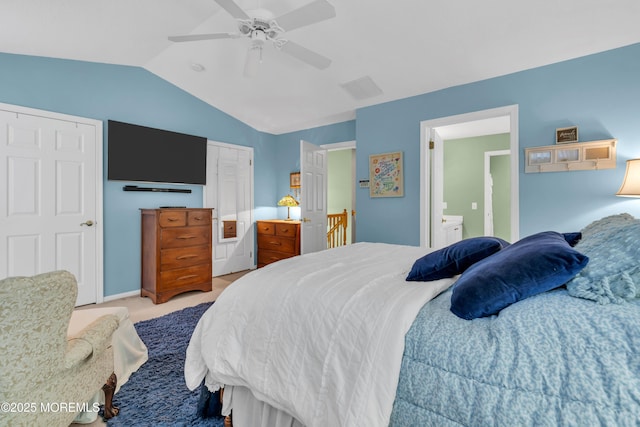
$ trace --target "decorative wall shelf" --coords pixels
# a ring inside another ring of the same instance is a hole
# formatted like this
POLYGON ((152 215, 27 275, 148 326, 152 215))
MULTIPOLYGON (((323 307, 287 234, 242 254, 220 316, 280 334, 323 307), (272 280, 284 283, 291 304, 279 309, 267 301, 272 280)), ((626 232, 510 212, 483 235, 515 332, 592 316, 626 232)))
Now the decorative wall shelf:
POLYGON ((610 169, 616 167, 616 139, 609 139, 605 140, 562 144, 529 148, 525 148, 525 173, 556 172, 584 170, 610 169))

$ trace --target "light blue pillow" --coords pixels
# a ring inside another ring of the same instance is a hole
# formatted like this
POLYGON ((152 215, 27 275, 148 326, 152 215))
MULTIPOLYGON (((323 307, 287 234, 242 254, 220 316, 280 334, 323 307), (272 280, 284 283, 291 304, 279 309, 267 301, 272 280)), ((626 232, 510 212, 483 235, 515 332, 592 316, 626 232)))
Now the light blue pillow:
POLYGON ((476 237, 462 240, 444 248, 430 253, 416 260, 413 265, 411 270, 406 279, 408 281, 430 281, 452 277, 463 272, 473 264, 491 255, 509 245, 509 243, 497 237, 476 237))
POLYGON ((529 297, 559 287, 572 278, 588 264, 589 258, 571 247, 562 234, 549 231, 528 236, 475 264, 462 274, 453 287, 451 302, 451 311, 457 316, 467 320, 496 314, 505 307, 529 297))
POLYGON ((572 296, 592 300, 601 304, 614 303, 620 303, 640 296, 640 220, 634 218, 628 214, 621 214, 603 218, 590 224, 582 230, 583 238, 574 248, 590 257, 589 265, 567 284, 568 293, 572 296))

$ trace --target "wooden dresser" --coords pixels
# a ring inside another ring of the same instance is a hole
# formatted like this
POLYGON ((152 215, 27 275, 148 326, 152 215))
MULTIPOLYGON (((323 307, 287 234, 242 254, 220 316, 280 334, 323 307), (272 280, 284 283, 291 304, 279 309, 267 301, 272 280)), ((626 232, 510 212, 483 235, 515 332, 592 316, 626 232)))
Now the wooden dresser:
POLYGON ((192 290, 212 291, 212 250, 211 227, 212 209, 202 208, 163 208, 161 209, 141 209, 142 252, 141 283, 141 296, 147 296, 156 304, 165 302, 175 295, 192 290))
POLYGON ((258 268, 282 259, 289 258, 300 254, 300 221, 274 220, 263 220, 256 222, 257 226, 257 250, 258 268))

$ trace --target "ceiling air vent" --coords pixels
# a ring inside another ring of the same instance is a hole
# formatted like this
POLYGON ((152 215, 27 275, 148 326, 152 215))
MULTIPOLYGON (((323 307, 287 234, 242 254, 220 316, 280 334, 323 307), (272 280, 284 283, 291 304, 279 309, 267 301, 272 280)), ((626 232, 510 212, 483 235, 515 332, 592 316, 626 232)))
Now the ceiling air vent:
POLYGON ((339 85, 347 92, 356 100, 362 100, 376 96, 382 94, 383 92, 369 76, 364 77, 339 85))

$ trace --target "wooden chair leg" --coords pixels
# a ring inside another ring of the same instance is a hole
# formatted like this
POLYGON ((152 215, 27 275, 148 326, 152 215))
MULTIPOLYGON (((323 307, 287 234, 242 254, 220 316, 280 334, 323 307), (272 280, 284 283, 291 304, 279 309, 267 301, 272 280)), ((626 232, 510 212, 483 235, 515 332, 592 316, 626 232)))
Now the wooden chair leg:
POLYGON ((119 411, 117 407, 113 406, 113 402, 112 402, 117 382, 117 376, 113 372, 107 381, 103 386, 102 389, 104 392, 105 396, 104 413, 103 418, 106 420, 118 415, 119 411))
MULTIPOLYGON (((232 414, 225 416, 223 425, 225 426, 223 427, 233 427, 232 416, 232 414)), ((222 405, 224 390, 224 388, 221 388, 220 393, 220 402, 222 405)))

